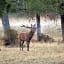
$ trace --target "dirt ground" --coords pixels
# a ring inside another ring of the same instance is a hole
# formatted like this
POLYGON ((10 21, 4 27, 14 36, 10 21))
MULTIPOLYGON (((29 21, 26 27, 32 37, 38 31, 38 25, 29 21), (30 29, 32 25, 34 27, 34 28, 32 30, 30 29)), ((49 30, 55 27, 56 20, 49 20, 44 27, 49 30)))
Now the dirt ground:
POLYGON ((57 44, 59 43, 42 43, 39 42, 35 43, 30 43, 30 49, 29 53, 26 49, 26 45, 24 43, 24 51, 20 51, 19 47, 10 47, 12 48, 8 47, 2 47, 4 46, 1 47, 0 56, 0 64, 64 64, 64 44, 63 43, 57 44))

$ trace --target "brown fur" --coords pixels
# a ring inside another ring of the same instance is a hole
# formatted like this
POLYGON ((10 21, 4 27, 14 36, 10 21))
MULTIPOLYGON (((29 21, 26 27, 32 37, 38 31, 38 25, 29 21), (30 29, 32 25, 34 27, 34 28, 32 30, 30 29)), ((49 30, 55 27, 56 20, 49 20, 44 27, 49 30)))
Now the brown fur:
POLYGON ((20 33, 19 36, 20 48, 21 51, 21 45, 22 47, 22 52, 23 50, 23 45, 25 40, 27 44, 27 51, 29 51, 29 47, 30 41, 32 38, 36 30, 35 25, 32 25, 30 28, 30 32, 29 33, 25 32, 20 33))

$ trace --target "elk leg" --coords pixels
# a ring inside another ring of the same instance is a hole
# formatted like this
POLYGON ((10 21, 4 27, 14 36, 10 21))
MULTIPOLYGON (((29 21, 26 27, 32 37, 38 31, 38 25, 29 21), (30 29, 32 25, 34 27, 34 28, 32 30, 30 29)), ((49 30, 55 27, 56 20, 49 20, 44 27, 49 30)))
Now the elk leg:
POLYGON ((21 39, 20 41, 20 52, 21 50, 21 39))
POLYGON ((30 42, 27 42, 27 51, 29 51, 29 46, 30 42))
POLYGON ((22 44, 22 52, 23 50, 23 46, 24 42, 23 40, 21 46, 22 44))

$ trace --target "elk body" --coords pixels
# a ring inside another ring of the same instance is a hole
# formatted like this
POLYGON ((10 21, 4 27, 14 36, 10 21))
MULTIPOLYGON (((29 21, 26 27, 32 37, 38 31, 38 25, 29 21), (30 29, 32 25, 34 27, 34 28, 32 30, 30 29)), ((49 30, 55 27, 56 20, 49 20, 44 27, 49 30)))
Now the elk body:
POLYGON ((29 45, 32 38, 36 30, 35 25, 30 26, 32 27, 27 27, 25 28, 30 28, 30 30, 27 34, 27 32, 23 32, 19 34, 19 39, 20 47, 20 51, 22 46, 22 52, 23 50, 23 45, 26 40, 27 47, 27 51, 29 51, 29 45))

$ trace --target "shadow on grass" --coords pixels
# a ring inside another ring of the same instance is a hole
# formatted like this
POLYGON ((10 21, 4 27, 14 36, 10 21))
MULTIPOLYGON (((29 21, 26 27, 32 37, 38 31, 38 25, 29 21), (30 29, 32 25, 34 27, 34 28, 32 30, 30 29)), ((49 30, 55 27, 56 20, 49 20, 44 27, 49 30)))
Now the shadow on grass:
POLYGON ((48 35, 46 35, 42 34, 42 38, 41 41, 47 42, 51 42, 49 43, 54 42, 56 41, 51 37, 48 35))

